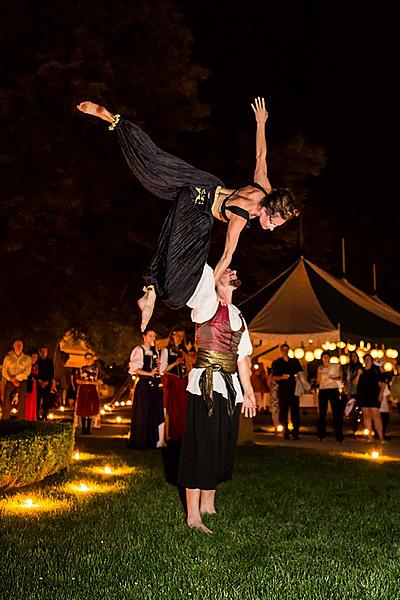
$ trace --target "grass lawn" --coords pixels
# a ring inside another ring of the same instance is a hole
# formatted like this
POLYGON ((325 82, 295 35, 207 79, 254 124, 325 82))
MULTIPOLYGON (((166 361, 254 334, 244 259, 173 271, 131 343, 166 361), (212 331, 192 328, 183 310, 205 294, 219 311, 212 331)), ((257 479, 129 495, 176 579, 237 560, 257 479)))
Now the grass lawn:
POLYGON ((400 599, 400 528, 398 511, 400 502, 400 463, 377 463, 293 448, 263 447, 238 449, 234 481, 220 487, 217 503, 219 515, 206 521, 215 533, 212 537, 187 529, 176 488, 165 483, 163 466, 159 451, 139 452, 124 449, 125 439, 85 439, 85 449, 93 455, 75 463, 69 473, 41 486, 16 492, 21 496, 5 495, 1 501, 0 549, 2 578, 0 597, 9 600, 58 599, 62 600, 107 599, 239 599, 297 600, 400 599), (89 487, 97 484, 97 492, 76 492, 70 484, 83 482, 89 487), (40 512, 40 498, 54 500, 54 510, 40 512), (37 508, 20 508, 21 498, 31 497, 37 508), (107 475, 100 474, 105 464, 117 471, 107 475))

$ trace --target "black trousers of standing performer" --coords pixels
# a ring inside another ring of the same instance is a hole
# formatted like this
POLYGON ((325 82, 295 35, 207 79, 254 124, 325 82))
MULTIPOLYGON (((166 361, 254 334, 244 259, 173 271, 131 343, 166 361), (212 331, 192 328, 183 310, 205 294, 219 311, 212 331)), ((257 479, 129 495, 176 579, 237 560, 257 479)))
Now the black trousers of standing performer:
POLYGON ((320 389, 318 397, 319 405, 318 435, 320 439, 324 439, 326 436, 326 418, 328 403, 330 402, 332 413, 336 440, 340 442, 344 441, 343 428, 343 404, 340 399, 339 390, 336 388, 331 388, 329 389, 320 389))
POLYGON ((38 382, 37 389, 37 420, 41 420, 45 421, 49 412, 50 408, 50 398, 51 386, 49 383, 46 387, 42 387, 38 382), (42 413, 41 415, 40 409, 42 409, 42 413))
POLYGON ((278 393, 279 403, 279 420, 284 429, 283 434, 285 439, 289 438, 288 420, 289 410, 290 408, 290 415, 293 428, 293 436, 296 440, 299 436, 300 420, 300 414, 299 397, 294 394, 291 386, 283 386, 279 385, 278 393))

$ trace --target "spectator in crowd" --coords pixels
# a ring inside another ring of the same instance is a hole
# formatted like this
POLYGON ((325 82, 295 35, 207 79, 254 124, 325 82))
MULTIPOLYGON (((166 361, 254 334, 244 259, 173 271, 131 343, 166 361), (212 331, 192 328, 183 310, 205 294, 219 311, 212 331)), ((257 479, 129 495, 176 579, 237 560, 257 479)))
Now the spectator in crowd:
POLYGON ((193 345, 189 348, 188 353, 188 373, 191 371, 195 364, 196 363, 197 353, 196 347, 193 345))
POLYGON ((143 333, 143 343, 132 350, 129 366, 129 374, 136 379, 132 409, 131 429, 128 447, 138 449, 153 448, 165 446, 164 433, 164 426, 163 393, 160 384, 159 362, 153 349, 157 335, 153 328, 146 328, 143 333))
POLYGON ((37 390, 38 370, 38 366, 37 362, 38 358, 38 353, 34 351, 31 355, 31 371, 28 377, 27 382, 27 392, 26 396, 25 417, 26 420, 37 420, 37 415, 36 413, 37 409, 37 390))
POLYGON ((52 387, 54 375, 54 368, 53 361, 48 356, 48 349, 45 345, 39 348, 38 367, 37 403, 37 419, 46 421, 50 406, 50 395, 52 387))
POLYGON ((340 364, 330 364, 330 356, 328 352, 323 352, 321 356, 322 364, 318 367, 317 376, 317 381, 319 388, 318 400, 319 404, 318 437, 323 442, 326 437, 326 416, 328 404, 330 402, 332 413, 336 440, 341 443, 344 441, 343 428, 343 404, 340 398, 339 388, 343 377, 340 364))
POLYGON ((346 414, 350 417, 352 428, 354 433, 357 431, 358 425, 361 419, 361 409, 358 402, 357 389, 357 384, 359 377, 363 371, 363 368, 358 355, 356 351, 350 352, 349 362, 346 368, 344 376, 344 392, 347 398, 348 402, 352 402, 349 410, 346 406, 346 414))
POLYGON ((163 395, 165 415, 165 441, 178 442, 182 439, 184 429, 186 413, 187 399, 187 359, 188 353, 185 342, 185 329, 177 327, 170 332, 168 343, 166 347, 161 351, 160 362, 160 374, 162 375, 163 395))
POLYGON ((95 416, 99 414, 99 398, 97 386, 102 383, 99 374, 99 370, 95 363, 94 355, 90 352, 85 353, 85 365, 80 368, 79 373, 76 380, 78 385, 75 414, 81 419, 82 431, 82 435, 90 435, 91 431, 92 421, 95 416))
POLYGON ((397 404, 397 408, 400 412, 400 363, 397 361, 394 368, 394 373, 391 381, 390 388, 391 397, 393 401, 397 404))
POLYGON ((270 410, 275 433, 279 432, 278 431, 279 421, 279 394, 278 383, 273 380, 272 372, 272 368, 268 368, 268 376, 267 380, 270 391, 269 394, 269 410, 270 410))
POLYGON ((269 388, 267 383, 267 379, 265 369, 263 364, 256 361, 252 363, 251 370, 251 382, 254 392, 256 400, 257 406, 257 412, 264 413, 267 409, 267 403, 269 388))
POLYGON ((293 440, 299 440, 300 414, 299 397, 295 395, 296 379, 296 375, 303 370, 301 365, 298 359, 289 357, 289 345, 285 343, 280 346, 282 356, 274 361, 272 365, 272 380, 278 384, 279 414, 279 420, 283 427, 283 435, 284 439, 289 439, 288 416, 290 409, 290 414, 293 427, 293 440))
POLYGON ((18 393, 18 419, 25 419, 25 410, 27 383, 28 377, 31 371, 31 357, 23 353, 23 344, 22 340, 18 339, 14 341, 12 350, 4 358, 2 370, 2 376, 5 381, 5 385, 2 418, 9 419, 10 417, 12 398, 18 393))
POLYGON ((386 436, 387 429, 389 424, 390 416, 390 407, 389 403, 391 396, 389 384, 389 380, 387 378, 381 383, 380 398, 380 415, 382 423, 382 431, 384 440, 391 439, 386 436))
POLYGON ((358 395, 359 403, 362 409, 364 417, 364 426, 369 432, 367 441, 371 441, 372 426, 374 427, 380 441, 384 442, 382 424, 380 413, 380 400, 381 384, 383 380, 383 375, 378 366, 375 365, 370 354, 365 354, 364 359, 365 368, 358 378, 358 395))
POLYGON ((75 368, 71 368, 67 373, 68 379, 68 385, 67 389, 66 398, 67 405, 71 408, 73 407, 76 401, 77 388, 78 386, 76 379, 79 374, 79 369, 75 368))

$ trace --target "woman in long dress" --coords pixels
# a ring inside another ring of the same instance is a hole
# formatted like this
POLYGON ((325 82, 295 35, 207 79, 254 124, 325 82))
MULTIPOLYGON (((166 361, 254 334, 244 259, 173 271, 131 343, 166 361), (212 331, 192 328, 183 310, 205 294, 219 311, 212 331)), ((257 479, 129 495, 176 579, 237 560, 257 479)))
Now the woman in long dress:
POLYGON ((142 311, 142 332, 151 317, 157 293, 170 308, 179 309, 183 307, 194 292, 201 277, 208 254, 213 217, 228 224, 224 251, 214 271, 215 281, 218 281, 230 263, 242 230, 248 225, 250 220, 258 218, 262 227, 271 230, 299 214, 289 189, 273 189, 267 175, 267 150, 265 127, 268 115, 263 98, 256 98, 252 106, 257 124, 256 143, 256 164, 253 182, 239 189, 228 189, 218 177, 197 169, 180 159, 159 149, 145 132, 136 125, 111 113, 107 109, 91 102, 82 102, 76 107, 82 112, 90 114, 110 123, 109 129, 116 131, 125 157, 131 170, 144 187, 156 196, 173 202, 162 229, 155 255, 145 276, 146 283, 145 294, 139 301, 139 306, 142 311))
POLYGON ((143 333, 143 344, 135 347, 131 353, 129 367, 129 374, 135 378, 135 385, 132 410, 130 438, 128 444, 128 448, 141 449, 161 447, 165 445, 164 436, 164 420, 163 395, 159 370, 159 360, 155 348, 156 332, 148 327, 143 333))
POLYGON ((188 353, 185 343, 185 333, 184 329, 176 328, 170 332, 168 344, 161 352, 160 363, 160 372, 162 376, 165 415, 166 419, 165 437, 167 441, 178 442, 182 439, 184 429, 188 394, 186 390, 188 381, 188 372, 186 364, 188 353))
POLYGON ((37 420, 37 391, 38 369, 38 353, 34 352, 31 356, 31 372, 27 380, 27 388, 25 408, 25 420, 37 420))

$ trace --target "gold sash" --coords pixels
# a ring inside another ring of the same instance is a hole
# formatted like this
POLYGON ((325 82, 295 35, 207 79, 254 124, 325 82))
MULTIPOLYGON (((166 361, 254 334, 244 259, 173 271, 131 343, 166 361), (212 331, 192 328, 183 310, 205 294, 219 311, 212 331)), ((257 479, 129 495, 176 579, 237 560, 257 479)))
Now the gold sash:
POLYGON ((227 404, 227 408, 229 416, 233 415, 235 409, 236 399, 236 391, 233 384, 232 378, 232 374, 237 371, 237 356, 235 355, 222 353, 217 351, 200 349, 198 350, 195 368, 203 368, 205 369, 200 379, 200 388, 204 399, 208 408, 208 417, 212 416, 214 406, 213 391, 213 372, 220 372, 226 384, 228 393, 227 404))

